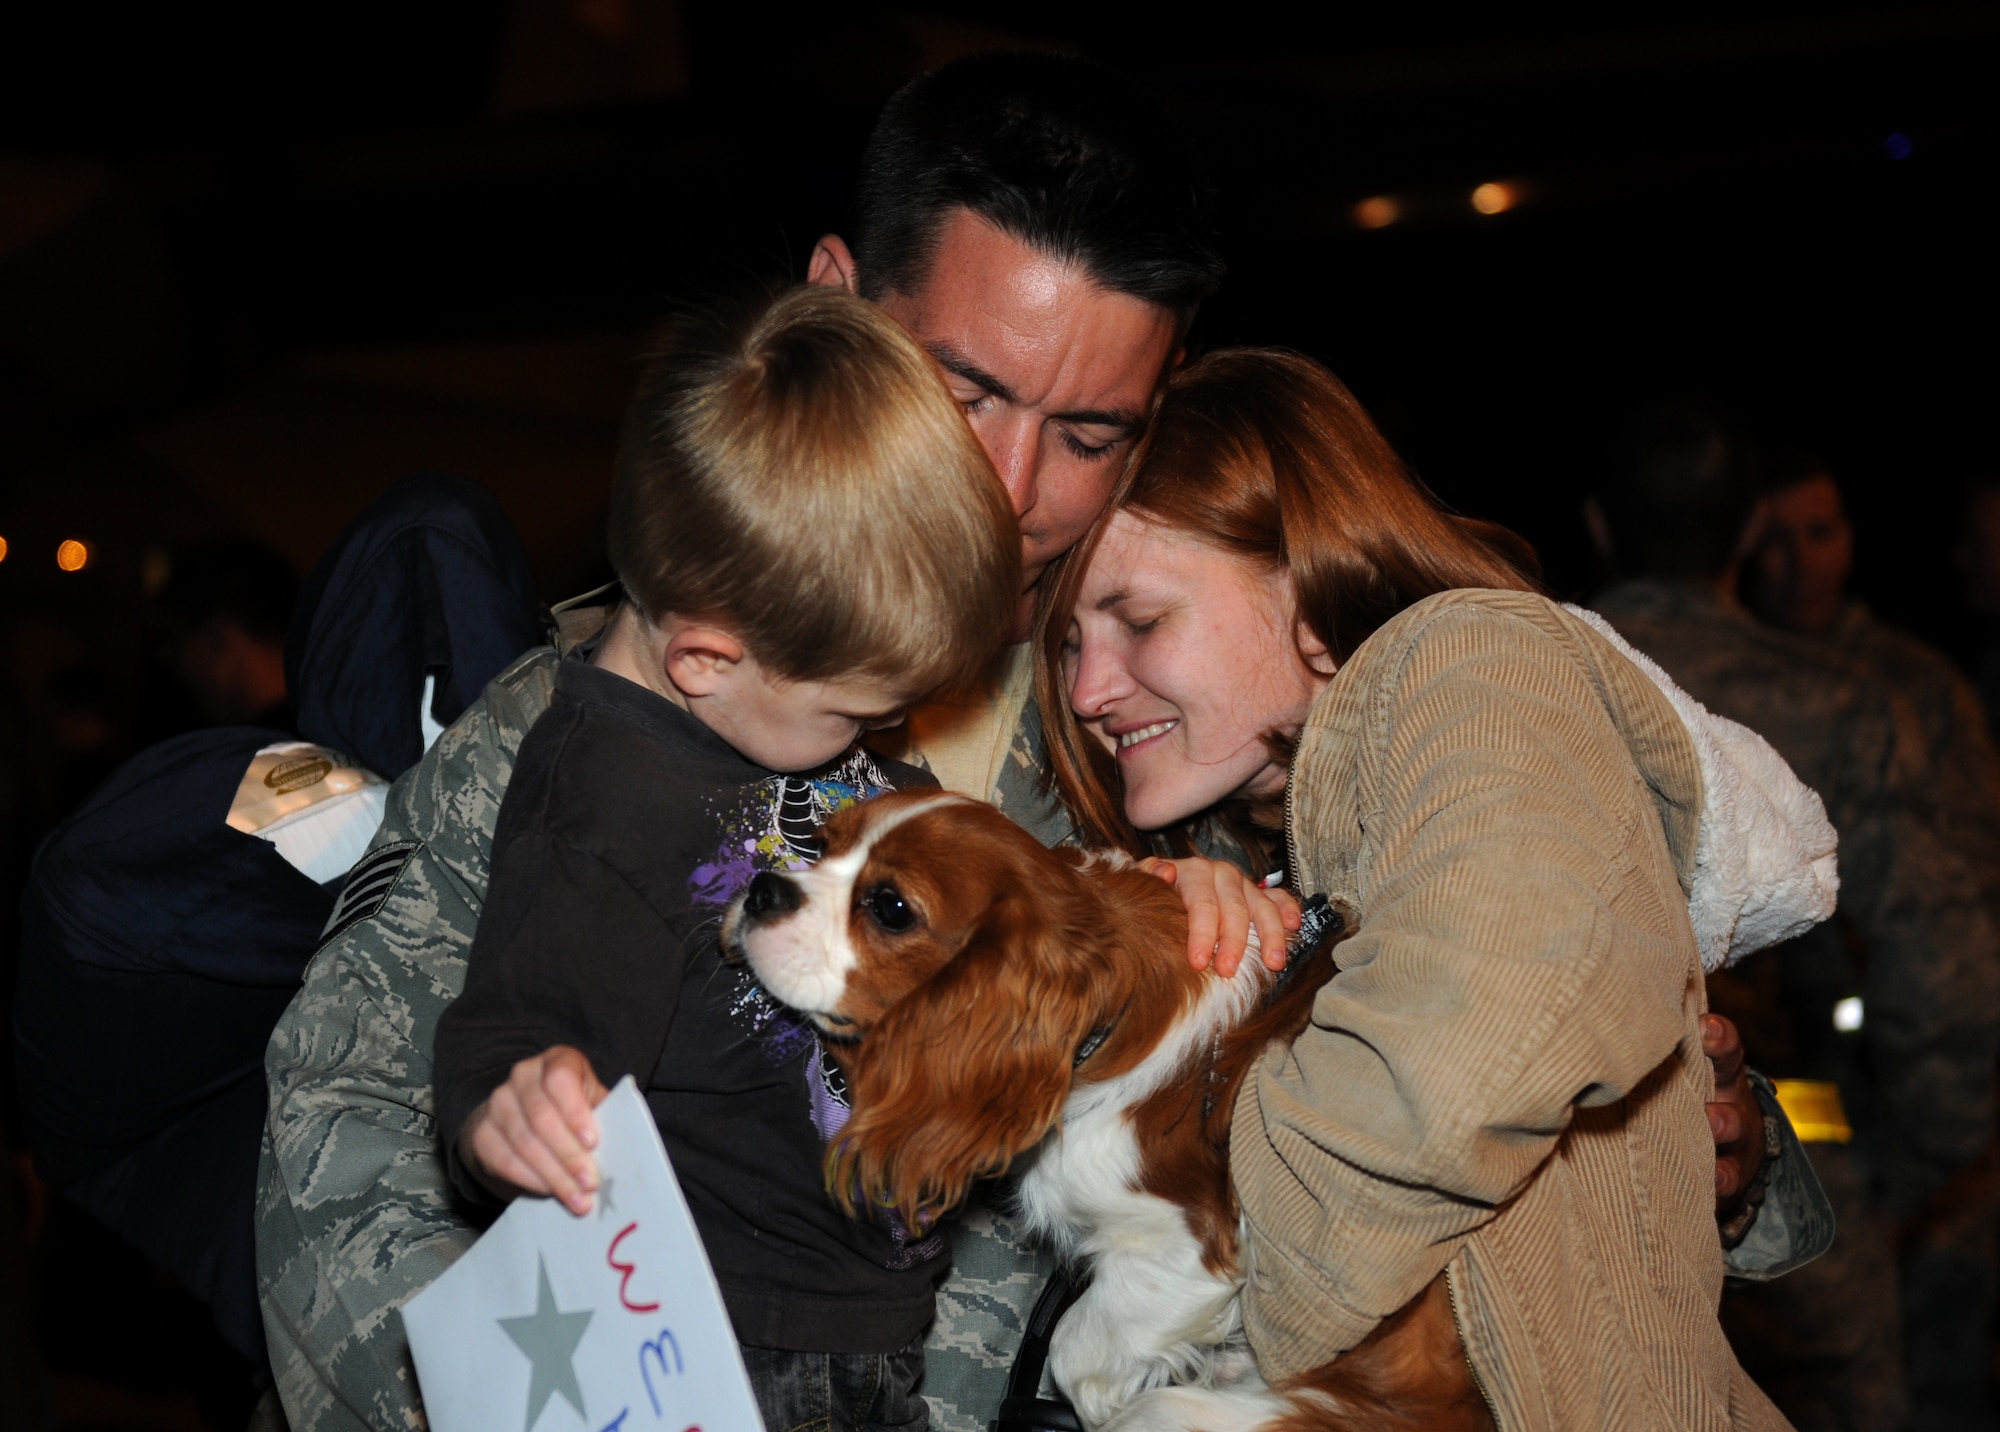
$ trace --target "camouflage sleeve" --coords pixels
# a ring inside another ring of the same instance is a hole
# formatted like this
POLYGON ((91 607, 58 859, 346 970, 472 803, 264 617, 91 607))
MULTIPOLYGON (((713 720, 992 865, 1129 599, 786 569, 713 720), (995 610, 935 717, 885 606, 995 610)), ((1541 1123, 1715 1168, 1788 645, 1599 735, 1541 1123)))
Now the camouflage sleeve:
POLYGON ((1736 1283, 1770 1282, 1819 1257, 1831 1247, 1836 1231, 1833 1208, 1805 1149, 1778 1100, 1771 1081, 1753 1069, 1748 1074, 1767 1129, 1766 1195, 1740 1241, 1725 1250, 1726 1275, 1736 1283))
POLYGON ((1841 912, 1854 923, 1866 950, 1863 1030, 1878 1108, 1866 1111, 1876 1146, 1876 1175, 1892 1208, 1911 1210, 1952 1169, 1977 1157, 1994 1132, 1994 1064, 2000 1053, 2000 940, 1988 915, 1981 883, 1943 836, 1920 794, 1924 782, 1935 778, 1927 760, 1900 741, 1884 763, 1837 782, 1828 811, 1840 833, 1841 912))
MULTIPOLYGON (((984 1432, 997 1413, 1034 1304, 1057 1263, 1053 1253, 1030 1240, 1008 1212, 1005 1188, 989 1185, 952 1223, 954 1265, 939 1295, 936 1317, 926 1340, 925 1396, 931 1407, 933 1424, 943 1432, 984 1432)), ((1035 704, 1030 700, 1008 708, 1019 712, 987 790, 977 792, 1048 846, 1075 844, 1078 838, 1076 825, 1049 784, 1043 731, 1035 704)), ((1202 832, 1204 854, 1248 866, 1248 856, 1219 828, 1202 832)))
POLYGON ((1964 861, 1980 886, 1990 919, 2000 922, 2000 758, 1989 733, 1985 712, 1971 684, 1946 655, 1909 633, 1883 622, 1864 609, 1843 623, 1843 646, 1871 666, 1912 710, 1932 772, 1921 794, 1948 847, 1964 861))
MULTIPOLYGON (((1033 1243, 1009 1216, 1004 1187, 991 1184, 952 1220, 953 1266, 939 1293, 936 1316, 927 1337, 923 1392, 931 1409, 933 1426, 943 1432, 983 1432, 996 1416, 1034 1303, 1056 1262, 1053 1254, 1033 1243)), ((1074 825, 1047 786, 1040 724, 1032 701, 1026 702, 1019 717, 986 791, 966 792, 983 796, 1048 846, 1073 841, 1074 825)))
POLYGON ((1990 919, 2000 926, 2000 759, 1988 731, 1985 714, 1969 682, 1951 672, 1946 711, 1938 723, 1943 734, 1936 751, 1939 770, 1940 814, 1945 841, 1966 861, 1980 887, 1990 919))
POLYGON ((506 671, 393 789, 385 826, 351 876, 301 989, 274 1031, 266 1059, 271 1095, 260 1173, 257 1242, 260 1293, 277 1387, 293 1432, 425 1428, 398 1308, 453 1262, 477 1235, 452 1205, 432 1120, 431 1057, 438 1015, 462 987, 465 957, 483 900, 493 826, 519 743, 550 698, 555 655, 542 648, 506 671))
POLYGON ((932 1426, 942 1432, 984 1432, 996 1417, 1032 1308, 1057 1261, 1053 1253, 1033 1242, 1011 1217, 1004 1189, 996 1186, 984 1189, 952 1220, 953 1266, 939 1293, 935 1319, 926 1339, 926 1365, 922 1389, 932 1413, 932 1426))

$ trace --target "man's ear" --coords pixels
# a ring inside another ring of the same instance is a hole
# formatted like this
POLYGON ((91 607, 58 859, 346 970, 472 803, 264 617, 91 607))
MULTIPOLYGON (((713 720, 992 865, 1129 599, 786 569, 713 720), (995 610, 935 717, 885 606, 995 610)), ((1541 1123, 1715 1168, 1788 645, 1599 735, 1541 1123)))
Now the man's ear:
POLYGON ((1295 624, 1295 644, 1307 667, 1317 674, 1330 677, 1336 672, 1338 663, 1334 661, 1326 644, 1302 617, 1295 624))
POLYGON ((834 233, 820 237, 809 259, 806 278, 807 284, 842 288, 851 293, 858 293, 858 270, 850 250, 842 238, 834 233))
POLYGON ((685 696, 698 697, 714 694, 739 666, 745 655, 745 648, 735 636, 720 628, 698 624, 678 626, 668 638, 662 656, 666 677, 685 696))

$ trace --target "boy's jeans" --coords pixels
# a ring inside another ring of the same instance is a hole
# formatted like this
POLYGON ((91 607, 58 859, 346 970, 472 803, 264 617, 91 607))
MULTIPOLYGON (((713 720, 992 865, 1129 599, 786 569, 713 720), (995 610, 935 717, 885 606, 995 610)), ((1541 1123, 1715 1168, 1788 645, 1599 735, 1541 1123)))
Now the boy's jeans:
POLYGON ((929 1408, 917 1389, 925 1365, 922 1338, 891 1354, 825 1354, 745 1347, 741 1351, 767 1432, 929 1432, 929 1408))

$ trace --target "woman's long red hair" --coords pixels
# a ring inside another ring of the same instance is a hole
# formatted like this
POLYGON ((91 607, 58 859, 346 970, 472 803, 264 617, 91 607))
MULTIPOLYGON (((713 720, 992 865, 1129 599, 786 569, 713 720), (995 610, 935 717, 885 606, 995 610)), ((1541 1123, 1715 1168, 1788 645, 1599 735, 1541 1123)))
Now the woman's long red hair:
POLYGON ((1173 377, 1105 512, 1078 546, 1045 575, 1036 652, 1036 687, 1055 783, 1087 842, 1142 852, 1151 848, 1123 814, 1121 782, 1112 759, 1073 717, 1062 674, 1062 654, 1084 574, 1109 520, 1128 509, 1264 567, 1289 571, 1300 617, 1339 663, 1394 615, 1427 596, 1458 587, 1540 591, 1538 560, 1529 544, 1505 528, 1449 513, 1403 463, 1341 381, 1313 360, 1284 351, 1240 349, 1214 352, 1173 377))

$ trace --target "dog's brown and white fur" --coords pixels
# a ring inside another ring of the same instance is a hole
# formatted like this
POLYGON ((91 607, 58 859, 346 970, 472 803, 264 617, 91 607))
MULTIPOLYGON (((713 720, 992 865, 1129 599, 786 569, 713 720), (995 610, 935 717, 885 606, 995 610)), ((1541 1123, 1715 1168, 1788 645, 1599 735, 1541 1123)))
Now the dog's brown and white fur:
POLYGON ((1271 995, 1275 979, 1253 956, 1227 981, 1188 966, 1181 898, 1120 855, 1047 850, 990 807, 958 796, 920 792, 886 796, 843 812, 825 827, 826 855, 811 871, 759 878, 725 920, 724 944, 750 962, 767 991, 813 1018, 847 1071, 854 1113, 829 1154, 829 1185, 846 1201, 891 1205, 917 1225, 964 1199, 974 1181, 1023 1162, 1019 1201, 1031 1226, 1092 1266, 1093 1283, 1058 1326, 1050 1362, 1057 1382, 1089 1426, 1125 1429, 1491 1428, 1460 1342, 1442 1276, 1358 1348, 1279 1388, 1264 1384, 1242 1335, 1239 1216, 1228 1177, 1228 1129, 1238 1084, 1264 1046, 1304 1028, 1315 993, 1334 972, 1330 942, 1271 995))

